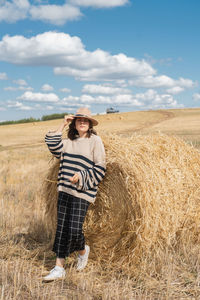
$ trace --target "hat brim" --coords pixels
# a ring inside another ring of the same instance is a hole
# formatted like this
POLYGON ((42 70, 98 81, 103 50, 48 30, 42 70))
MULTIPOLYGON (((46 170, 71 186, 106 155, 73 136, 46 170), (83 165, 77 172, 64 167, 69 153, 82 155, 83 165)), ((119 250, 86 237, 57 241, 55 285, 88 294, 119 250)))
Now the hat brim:
POLYGON ((89 116, 81 114, 77 114, 72 117, 77 118, 85 118, 91 121, 93 125, 94 126, 98 125, 98 121, 96 119, 92 118, 89 116))

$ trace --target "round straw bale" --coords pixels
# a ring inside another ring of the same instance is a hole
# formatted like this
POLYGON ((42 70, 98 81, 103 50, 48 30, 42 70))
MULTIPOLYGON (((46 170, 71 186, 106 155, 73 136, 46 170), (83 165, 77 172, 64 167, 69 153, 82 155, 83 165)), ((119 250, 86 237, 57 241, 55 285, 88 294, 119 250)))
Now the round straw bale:
MULTIPOLYGON (((91 256, 95 261, 104 262, 116 268, 135 273, 137 269, 146 266, 155 257, 162 256, 162 252, 168 250, 183 252, 185 246, 199 242, 200 236, 200 157, 199 151, 178 138, 159 134, 145 136, 135 135, 130 138, 125 138, 114 136, 108 136, 102 137, 105 146, 107 159, 107 170, 105 178, 100 185, 98 195, 94 205, 90 205, 84 227, 86 238, 91 247, 91 256)), ((57 194, 55 182, 46 181, 45 192, 47 219, 52 229, 55 225, 56 203, 57 194)), ((57 181, 58 163, 50 169, 47 179, 57 181)))

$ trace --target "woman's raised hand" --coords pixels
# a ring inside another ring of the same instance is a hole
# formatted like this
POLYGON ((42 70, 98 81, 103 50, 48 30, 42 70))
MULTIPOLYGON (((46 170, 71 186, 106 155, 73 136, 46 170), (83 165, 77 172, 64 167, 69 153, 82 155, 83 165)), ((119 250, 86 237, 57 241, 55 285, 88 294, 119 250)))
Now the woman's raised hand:
POLYGON ((64 118, 64 126, 68 125, 74 118, 74 116, 72 115, 65 115, 64 118))
POLYGON ((64 119, 62 123, 56 131, 58 133, 62 132, 65 127, 74 119, 74 116, 72 115, 66 115, 65 114, 64 119))

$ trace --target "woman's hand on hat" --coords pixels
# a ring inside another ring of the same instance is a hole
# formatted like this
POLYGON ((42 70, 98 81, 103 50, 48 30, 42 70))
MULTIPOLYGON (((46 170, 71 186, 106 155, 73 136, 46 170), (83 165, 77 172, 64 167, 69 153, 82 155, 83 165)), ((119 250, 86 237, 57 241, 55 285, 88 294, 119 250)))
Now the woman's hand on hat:
POLYGON ((75 172, 74 177, 73 175, 70 179, 69 177, 70 182, 74 184, 78 182, 79 178, 78 174, 76 173, 75 172))
POLYGON ((64 126, 68 125, 74 118, 74 115, 65 115, 64 118, 64 126))
POLYGON ((74 119, 74 116, 72 115, 66 115, 65 114, 64 119, 62 123, 59 127, 56 132, 58 133, 62 133, 63 129, 74 119))

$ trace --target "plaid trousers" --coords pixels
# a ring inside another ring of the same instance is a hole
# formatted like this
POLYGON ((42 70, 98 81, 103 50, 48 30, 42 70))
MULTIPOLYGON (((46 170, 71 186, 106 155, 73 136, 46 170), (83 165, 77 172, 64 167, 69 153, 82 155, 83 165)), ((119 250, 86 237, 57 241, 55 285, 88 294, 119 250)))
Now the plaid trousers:
POLYGON ((82 228, 87 211, 90 203, 83 199, 75 197, 64 192, 59 192, 58 196, 57 213, 57 226, 53 249, 52 249, 56 254, 58 258, 63 258, 67 257, 71 253, 75 251, 84 250, 85 248, 85 240, 82 228))

